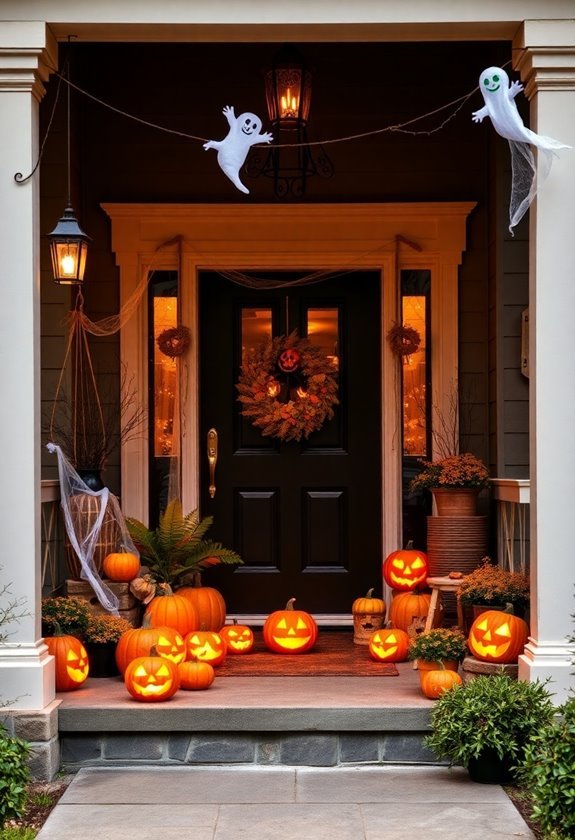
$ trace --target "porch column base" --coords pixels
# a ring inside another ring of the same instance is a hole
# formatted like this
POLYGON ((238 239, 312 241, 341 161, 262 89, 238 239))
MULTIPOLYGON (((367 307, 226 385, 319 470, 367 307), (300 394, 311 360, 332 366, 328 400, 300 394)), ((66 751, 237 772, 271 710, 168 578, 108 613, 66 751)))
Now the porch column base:
POLYGON ((7 644, 0 649, 0 685, 2 689, 0 701, 12 710, 43 710, 55 700, 55 662, 43 641, 32 645, 20 644, 7 644), (8 687, 10 693, 5 693, 8 687))
POLYGON ((518 661, 518 676, 520 680, 533 682, 537 679, 541 681, 550 680, 548 687, 549 691, 553 693, 553 701, 554 705, 560 705, 566 701, 569 693, 573 686, 572 674, 575 669, 574 665, 575 657, 575 645, 569 645, 566 641, 550 642, 537 642, 531 638, 518 661))

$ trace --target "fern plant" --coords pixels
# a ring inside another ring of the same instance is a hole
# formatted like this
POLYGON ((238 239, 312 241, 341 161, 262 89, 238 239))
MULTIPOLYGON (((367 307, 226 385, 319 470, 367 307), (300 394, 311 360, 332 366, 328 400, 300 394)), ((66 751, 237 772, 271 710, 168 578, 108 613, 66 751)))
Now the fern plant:
POLYGON ((129 533, 140 554, 141 562, 149 568, 150 573, 158 584, 167 584, 172 587, 180 586, 207 567, 220 564, 243 564, 240 556, 232 550, 225 548, 219 543, 204 539, 207 532, 213 523, 213 517, 200 518, 197 509, 184 516, 180 500, 172 500, 160 517, 159 526, 153 532, 137 519, 126 517, 126 522, 129 533))

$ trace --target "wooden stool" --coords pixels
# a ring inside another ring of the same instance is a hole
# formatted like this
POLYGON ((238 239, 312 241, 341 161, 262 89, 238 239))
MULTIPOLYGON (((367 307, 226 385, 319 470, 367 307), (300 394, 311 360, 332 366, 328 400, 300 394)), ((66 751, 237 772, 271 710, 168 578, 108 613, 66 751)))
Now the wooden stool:
MULTIPOLYGON (((432 628, 434 622, 435 614, 439 606, 439 600, 440 592, 447 592, 456 593, 463 579, 454 579, 447 577, 428 577, 426 583, 428 587, 432 590, 430 605, 424 630, 425 633, 432 628)), ((463 613, 463 608, 461 602, 456 597, 457 611, 457 620, 459 628, 465 635, 465 627, 463 613)))

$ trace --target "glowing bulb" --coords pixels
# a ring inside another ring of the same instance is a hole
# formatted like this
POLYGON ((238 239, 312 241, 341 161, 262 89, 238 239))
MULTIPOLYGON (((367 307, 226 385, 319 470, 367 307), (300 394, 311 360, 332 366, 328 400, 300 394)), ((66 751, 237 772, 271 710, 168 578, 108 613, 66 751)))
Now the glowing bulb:
POLYGON ((74 257, 68 253, 62 257, 60 264, 62 273, 65 276, 73 276, 75 273, 75 269, 76 265, 74 257))

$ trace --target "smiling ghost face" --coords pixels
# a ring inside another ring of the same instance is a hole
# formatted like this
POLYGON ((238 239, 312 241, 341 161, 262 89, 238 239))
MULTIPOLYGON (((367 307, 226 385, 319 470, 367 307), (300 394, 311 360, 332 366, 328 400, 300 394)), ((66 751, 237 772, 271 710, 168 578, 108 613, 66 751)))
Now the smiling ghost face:
POLYGON ((503 69, 496 67, 490 67, 482 72, 480 78, 480 87, 485 99, 490 95, 496 94, 501 91, 506 91, 509 87, 509 78, 507 74, 503 69))
POLYGON ((242 134, 243 134, 247 137, 251 137, 259 134, 262 124, 259 118, 255 114, 247 112, 241 115, 238 119, 238 125, 242 134))

